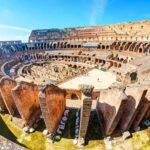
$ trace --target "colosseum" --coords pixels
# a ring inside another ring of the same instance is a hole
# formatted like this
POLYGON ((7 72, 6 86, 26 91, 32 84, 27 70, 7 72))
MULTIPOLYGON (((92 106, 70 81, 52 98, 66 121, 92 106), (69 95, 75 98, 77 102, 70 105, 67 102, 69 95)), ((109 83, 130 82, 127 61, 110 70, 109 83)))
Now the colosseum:
POLYGON ((96 129, 92 134, 99 135, 103 138, 109 140, 110 137, 118 136, 129 137, 134 131, 139 131, 142 123, 148 127, 150 123, 150 38, 150 20, 147 21, 133 22, 118 24, 72 28, 58 29, 53 29, 33 30, 30 35, 28 43, 24 43, 17 41, 0 42, 0 65, 1 69, 0 76, 0 109, 1 113, 12 115, 12 122, 27 133, 35 132, 37 123, 40 119, 44 120, 45 128, 43 132, 52 142, 59 140, 64 136, 64 130, 73 130, 73 143, 80 147, 86 144, 87 139, 87 135, 91 132, 89 128, 94 125, 96 129), (73 128, 69 125, 70 118, 74 118, 73 124, 73 128))

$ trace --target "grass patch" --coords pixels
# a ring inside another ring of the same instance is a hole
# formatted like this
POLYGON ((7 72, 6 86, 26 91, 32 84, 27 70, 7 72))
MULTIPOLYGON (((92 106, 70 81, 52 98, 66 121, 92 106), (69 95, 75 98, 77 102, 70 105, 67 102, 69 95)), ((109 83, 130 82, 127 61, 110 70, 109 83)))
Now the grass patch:
MULTIPOLYGON (((23 131, 17 128, 12 124, 10 115, 1 115, 0 113, 0 134, 10 140, 16 143, 24 146, 32 150, 75 150, 79 149, 78 147, 73 145, 74 132, 75 128, 75 110, 74 110, 70 112, 70 113, 63 136, 63 137, 60 142, 55 142, 54 144, 50 143, 49 139, 48 139, 43 135, 41 131, 45 128, 44 122, 41 122, 35 133, 29 134, 24 133, 23 131)), ((93 111, 90 118, 90 124, 89 124, 87 137, 88 145, 87 145, 83 148, 80 150, 101 150, 99 149, 105 150, 105 145, 103 140, 98 140, 101 139, 101 132, 99 127, 100 127, 98 122, 97 115, 93 111)), ((149 150, 150 148, 150 128, 149 128, 136 133, 133 133, 133 137, 127 140, 124 142, 129 143, 129 149, 131 149, 130 146, 131 145, 133 149, 149 150)), ((114 149, 119 145, 114 144, 113 145, 113 149, 114 149)), ((124 145, 122 146, 124 147, 128 146, 121 142, 120 145, 124 145)))

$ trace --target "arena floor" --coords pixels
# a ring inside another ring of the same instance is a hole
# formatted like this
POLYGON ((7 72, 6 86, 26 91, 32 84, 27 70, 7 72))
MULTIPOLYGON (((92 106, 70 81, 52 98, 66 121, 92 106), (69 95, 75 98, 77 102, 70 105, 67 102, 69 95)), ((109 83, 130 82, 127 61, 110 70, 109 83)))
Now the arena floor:
POLYGON ((116 76, 110 72, 99 70, 101 69, 94 69, 90 71, 87 74, 81 75, 65 82, 59 84, 59 87, 65 89, 72 89, 77 90, 80 84, 86 84, 93 85, 95 90, 101 89, 105 89, 109 87, 112 83, 116 82, 116 76))

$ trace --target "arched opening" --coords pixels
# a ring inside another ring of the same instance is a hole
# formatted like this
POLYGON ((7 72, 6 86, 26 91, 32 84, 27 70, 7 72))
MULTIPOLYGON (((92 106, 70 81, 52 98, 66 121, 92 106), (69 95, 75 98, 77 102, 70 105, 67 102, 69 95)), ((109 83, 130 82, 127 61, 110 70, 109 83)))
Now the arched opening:
POLYGON ((120 62, 118 65, 118 68, 122 67, 121 66, 120 62))
POLYGON ((114 62, 114 67, 118 67, 117 62, 114 62))
POLYGON ((100 49, 100 45, 99 44, 97 48, 100 49))
POLYGON ((71 93, 71 100, 79 100, 78 96, 77 95, 73 93, 72 95, 71 93))
POLYGON ((70 48, 70 44, 69 45, 68 43, 67 48, 70 48))
POLYGON ((56 48, 56 44, 54 44, 53 46, 54 50, 56 48))
POLYGON ((130 74, 131 81, 136 81, 137 79, 137 74, 138 73, 134 72, 130 74))
POLYGON ((139 51, 139 53, 142 53, 142 48, 140 48, 139 51))
POLYGON ((119 60, 122 62, 125 60, 122 58, 119 60))
POLYGON ((75 65, 72 67, 76 69, 78 67, 75 65))
POLYGON ((78 45, 78 48, 81 48, 81 45, 78 45))
POLYGON ((60 45, 60 48, 63 48, 63 41, 60 45))
POLYGON ((105 47, 106 46, 102 45, 102 49, 105 49, 105 47))
POLYGON ((109 45, 108 46, 107 44, 106 49, 109 49, 109 45))
POLYGON ((25 60, 28 60, 28 55, 25 55, 25 60))

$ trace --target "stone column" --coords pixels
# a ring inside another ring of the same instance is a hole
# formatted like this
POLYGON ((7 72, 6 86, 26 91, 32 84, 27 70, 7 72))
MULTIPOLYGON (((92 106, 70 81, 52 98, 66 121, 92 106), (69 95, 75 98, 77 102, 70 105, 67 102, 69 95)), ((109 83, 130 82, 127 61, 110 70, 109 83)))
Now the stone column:
POLYGON ((85 137, 87 132, 88 126, 89 121, 90 117, 92 102, 92 92, 94 88, 93 86, 89 85, 80 85, 79 88, 80 89, 82 93, 81 100, 81 106, 80 121, 80 128, 79 133, 78 146, 83 146, 85 142, 85 137))
MULTIPOLYGON (((6 107, 4 101, 2 97, 1 92, 0 93, 0 112, 6 109, 6 107)), ((0 72, 0 80, 3 76, 0 72)))
POLYGON ((42 113, 46 126, 47 130, 48 130, 52 138, 54 136, 58 128, 60 122, 62 118, 63 114, 65 110, 66 105, 65 92, 65 91, 56 86, 51 84, 52 85, 48 85, 45 87, 40 89, 39 97, 40 103, 40 105, 42 113))
POLYGON ((50 129, 50 122, 48 108, 46 101, 46 96, 44 91, 44 87, 43 90, 41 87, 39 94, 40 108, 41 106, 42 116, 43 116, 46 127, 47 130, 50 129))
POLYGON ((15 80, 13 80, 7 76, 3 77, 0 81, 0 92, 3 100, 8 111, 10 115, 14 116, 15 114, 16 111, 17 113, 16 107, 13 96, 12 95, 11 91, 17 84, 15 80))

